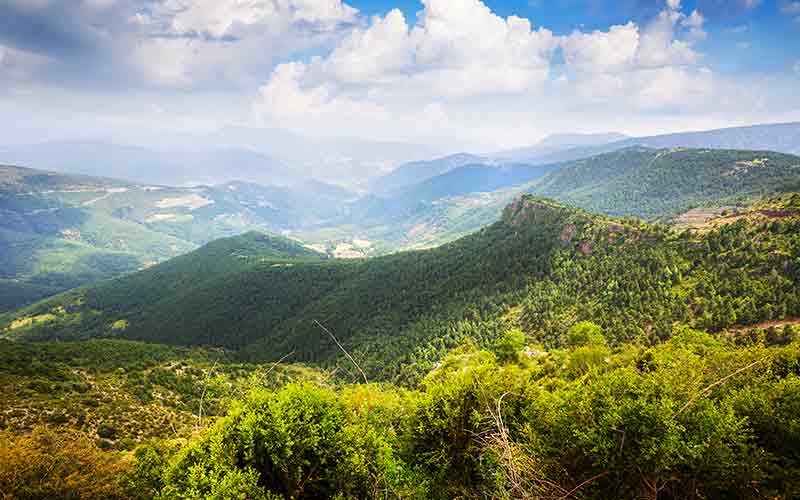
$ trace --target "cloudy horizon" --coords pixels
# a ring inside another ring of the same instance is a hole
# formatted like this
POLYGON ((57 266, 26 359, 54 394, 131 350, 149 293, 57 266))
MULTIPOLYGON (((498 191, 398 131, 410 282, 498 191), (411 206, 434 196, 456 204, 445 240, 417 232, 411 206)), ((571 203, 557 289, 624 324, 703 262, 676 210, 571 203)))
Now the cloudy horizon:
POLYGON ((3 144, 82 139, 148 144, 169 133, 204 133, 231 126, 287 129, 313 138, 353 137, 377 141, 401 141, 431 145, 446 150, 490 151, 533 144, 550 133, 619 133, 639 135, 800 120, 800 1, 634 0, 613 3, 601 0, 520 1, 438 0, 407 1, 271 0, 0 0, 0 110, 6 119, 3 144))

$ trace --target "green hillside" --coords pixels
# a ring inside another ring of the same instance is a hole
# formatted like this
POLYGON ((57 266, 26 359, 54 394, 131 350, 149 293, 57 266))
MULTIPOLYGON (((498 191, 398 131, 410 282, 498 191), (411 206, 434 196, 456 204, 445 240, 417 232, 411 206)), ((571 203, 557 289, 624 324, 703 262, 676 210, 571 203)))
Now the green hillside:
MULTIPOLYGON (((438 190, 439 196, 431 196, 430 186, 459 186, 458 169, 409 187, 391 197, 367 197, 353 205, 360 219, 337 227, 340 234, 358 234, 367 239, 380 242, 384 248, 425 248, 451 241, 492 223, 499 218, 504 207, 523 192, 554 199, 592 212, 615 216, 634 216, 649 220, 667 220, 691 208, 742 203, 762 196, 797 190, 800 185, 800 157, 771 152, 697 149, 650 149, 637 147, 576 160, 536 167, 543 176, 523 185, 484 192, 473 192, 438 190)), ((313 228, 303 228, 296 233, 302 238, 317 239, 323 233, 313 228)), ((325 228, 325 235, 336 234, 337 226, 325 228)), ((474 186, 471 191, 486 191, 474 186)), ((469 183, 469 174, 462 181, 469 183)))
POLYGON ((500 222, 440 248, 351 261, 329 259, 285 238, 255 233, 217 240, 197 250, 136 273, 61 294, 0 319, 0 402, 0 490, 19 498, 164 499, 250 498, 266 500, 340 498, 432 500, 496 498, 500 499, 795 498, 800 494, 799 471, 800 319, 800 194, 785 194, 715 216, 685 230, 592 214, 528 195, 507 206, 500 222), (352 357, 348 358, 315 321, 330 329, 352 357))
POLYGON ((800 268, 800 199, 797 195, 764 202, 774 209, 739 216, 735 221, 701 233, 676 233, 666 227, 600 217, 542 199, 525 198, 507 207, 502 220, 472 235, 438 248, 357 261, 303 261, 313 256, 301 252, 275 255, 253 243, 250 237, 222 241, 134 275, 80 289, 3 317, 0 326, 7 337, 21 339, 76 339, 92 337, 116 337, 178 344, 220 346, 239 350, 246 359, 271 361, 293 351, 296 360, 327 364, 341 359, 341 351, 313 321, 320 321, 361 359, 375 377, 415 377, 427 366, 432 366, 444 350, 466 338, 489 343, 510 326, 519 327, 548 346, 560 346, 565 332, 577 321, 593 320, 602 326, 612 344, 635 341, 651 344, 670 336, 678 323, 718 332, 733 325, 800 316, 800 300, 795 292, 800 268))
POLYGON ((800 157, 772 152, 696 149, 667 149, 655 150, 634 148, 592 157, 565 164, 559 169, 532 186, 530 192, 538 195, 552 197, 566 203, 592 211, 616 216, 631 215, 648 219, 665 218, 697 206, 779 192, 796 191, 800 185, 800 157))
POLYGON ((266 231, 282 231, 289 227, 318 223, 352 194, 344 190, 315 181, 288 188, 233 182, 222 186, 182 188, 138 184, 101 178, 62 174, 18 167, 0 166, 0 312, 11 310, 74 287, 136 271, 192 250, 209 241, 255 229, 266 231))

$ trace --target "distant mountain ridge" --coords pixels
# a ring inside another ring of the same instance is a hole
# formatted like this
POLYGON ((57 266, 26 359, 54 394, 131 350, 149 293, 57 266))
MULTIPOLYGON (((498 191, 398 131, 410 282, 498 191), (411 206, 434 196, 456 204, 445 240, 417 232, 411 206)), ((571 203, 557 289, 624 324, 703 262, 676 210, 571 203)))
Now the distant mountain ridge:
POLYGON ((252 182, 286 185, 297 182, 301 176, 292 170, 284 161, 249 150, 224 147, 199 147, 180 149, 158 149, 98 142, 51 142, 39 144, 0 148, 0 164, 28 165, 62 173, 117 178, 130 182, 179 186, 205 184, 217 184, 237 179, 248 179, 252 182))
POLYGON ((790 123, 757 125, 716 129, 704 131, 675 133, 644 137, 633 137, 618 141, 596 145, 580 146, 546 152, 523 158, 516 157, 514 161, 525 161, 535 164, 553 163, 576 160, 635 146, 643 146, 657 149, 682 147, 687 148, 707 148, 770 151, 792 154, 800 154, 800 121, 790 123))
POLYGON ((547 155, 551 155, 569 149, 604 145, 621 141, 628 139, 628 136, 618 133, 599 133, 597 134, 553 134, 546 137, 536 144, 532 146, 508 150, 494 153, 489 156, 498 160, 514 162, 523 162, 547 155))
POLYGON ((452 155, 432 160, 412 162, 401 165, 389 173, 373 181, 370 185, 370 189, 374 194, 387 193, 407 187, 446 173, 456 168, 471 164, 483 164, 491 162, 486 158, 466 153, 459 153, 452 155))
MULTIPOLYGON (((478 229, 496 219, 504 206, 519 194, 527 192, 552 198, 584 209, 616 216, 628 215, 651 219, 669 218, 687 209, 738 197, 743 199, 759 195, 800 189, 800 157, 773 152, 703 149, 652 149, 640 146, 632 146, 619 150, 572 161, 527 167, 541 169, 541 174, 523 185, 509 186, 486 192, 473 187, 473 192, 464 189, 447 197, 432 199, 430 186, 453 189, 469 179, 469 175, 457 169, 397 192, 392 196, 367 200, 371 206, 361 231, 372 239, 389 239, 405 246, 440 244, 478 229)), ((484 167, 496 170, 500 167, 484 167)))

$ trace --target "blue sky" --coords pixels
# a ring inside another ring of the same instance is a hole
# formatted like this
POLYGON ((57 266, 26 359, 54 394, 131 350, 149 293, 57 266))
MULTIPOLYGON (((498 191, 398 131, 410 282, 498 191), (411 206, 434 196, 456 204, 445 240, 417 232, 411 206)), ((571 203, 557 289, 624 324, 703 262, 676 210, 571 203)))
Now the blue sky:
POLYGON ((634 135, 800 119, 800 0, 287 0, 0 0, 0 112, 5 118, 4 142, 82 138, 142 142, 173 132, 213 130, 227 125, 286 128, 311 136, 347 136, 431 143, 454 149, 484 150, 529 144, 550 133, 618 131, 634 135))

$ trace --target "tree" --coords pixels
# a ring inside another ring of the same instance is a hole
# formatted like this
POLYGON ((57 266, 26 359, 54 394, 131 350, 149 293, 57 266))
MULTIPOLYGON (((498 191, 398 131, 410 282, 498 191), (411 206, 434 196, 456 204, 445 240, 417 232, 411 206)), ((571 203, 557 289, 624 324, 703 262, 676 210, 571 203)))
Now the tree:
POLYGON ((603 329, 598 325, 590 321, 580 321, 572 326, 567 333, 567 344, 571 347, 578 347, 592 345, 605 345, 606 342, 603 333, 603 329))

